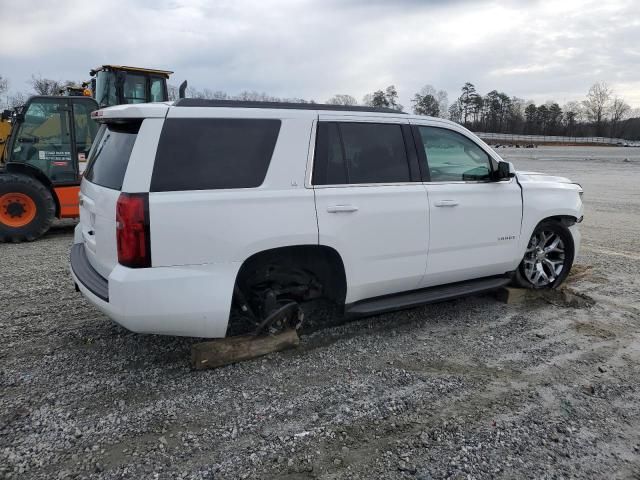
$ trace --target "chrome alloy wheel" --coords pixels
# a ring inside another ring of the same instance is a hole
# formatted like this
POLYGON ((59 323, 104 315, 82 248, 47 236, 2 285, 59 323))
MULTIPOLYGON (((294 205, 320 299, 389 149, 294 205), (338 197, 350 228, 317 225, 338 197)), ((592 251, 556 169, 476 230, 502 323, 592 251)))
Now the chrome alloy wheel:
POLYGON ((557 233, 546 230, 542 230, 534 233, 531 238, 524 257, 524 273, 528 281, 535 287, 544 287, 549 285, 555 281, 560 275, 565 267, 565 245, 561 238, 557 233))

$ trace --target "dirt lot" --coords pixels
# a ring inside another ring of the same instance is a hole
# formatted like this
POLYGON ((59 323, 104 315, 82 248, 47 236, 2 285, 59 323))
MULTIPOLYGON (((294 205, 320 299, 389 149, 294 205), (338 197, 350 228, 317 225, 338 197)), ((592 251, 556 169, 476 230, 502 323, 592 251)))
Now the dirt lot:
POLYGON ((63 224, 38 243, 0 246, 0 478, 22 479, 89 478, 188 478, 201 479, 274 478, 370 479, 385 478, 640 478, 640 172, 640 149, 545 147, 534 149, 499 149, 517 168, 566 175, 584 185, 586 207, 579 275, 570 285, 593 300, 568 304, 558 297, 507 306, 486 295, 358 321, 303 336, 301 349, 212 371, 191 371, 187 360, 192 339, 136 335, 113 324, 76 295, 66 270, 73 228, 63 224))

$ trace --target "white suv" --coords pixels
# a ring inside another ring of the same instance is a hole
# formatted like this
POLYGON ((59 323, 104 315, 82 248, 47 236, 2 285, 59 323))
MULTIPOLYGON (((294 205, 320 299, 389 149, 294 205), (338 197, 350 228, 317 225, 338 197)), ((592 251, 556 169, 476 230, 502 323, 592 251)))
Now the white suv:
POLYGON ((92 149, 80 194, 80 219, 71 253, 72 275, 77 287, 87 299, 123 327, 138 332, 205 337, 224 337, 231 322, 245 322, 257 331, 295 311, 298 305, 325 298, 343 308, 346 315, 368 315, 495 289, 512 281, 531 288, 556 287, 567 277, 581 240, 577 227, 583 216, 580 186, 564 178, 518 172, 471 132, 450 121, 365 108, 306 104, 279 104, 182 99, 174 103, 123 105, 93 112, 102 125, 92 149))

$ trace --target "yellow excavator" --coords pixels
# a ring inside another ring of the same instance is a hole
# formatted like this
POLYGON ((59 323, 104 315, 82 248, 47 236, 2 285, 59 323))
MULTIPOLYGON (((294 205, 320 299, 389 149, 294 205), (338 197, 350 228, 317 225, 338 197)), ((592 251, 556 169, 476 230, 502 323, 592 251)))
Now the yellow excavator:
MULTIPOLYGON (((32 241, 44 234, 49 228, 54 218, 73 218, 79 215, 78 195, 80 181, 98 125, 90 116, 95 109, 122 104, 168 101, 167 79, 174 72, 168 71, 117 65, 103 65, 90 71, 91 80, 78 87, 67 87, 59 96, 33 96, 22 106, 12 110, 4 110, 0 116, 0 242, 32 241)), ((184 96, 186 81, 180 86, 180 95, 184 96)))

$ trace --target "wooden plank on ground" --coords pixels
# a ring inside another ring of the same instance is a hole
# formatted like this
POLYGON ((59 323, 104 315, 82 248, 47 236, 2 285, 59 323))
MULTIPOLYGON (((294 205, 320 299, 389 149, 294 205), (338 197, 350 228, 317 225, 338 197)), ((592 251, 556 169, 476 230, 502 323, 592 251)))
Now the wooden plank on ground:
POLYGON ((561 285, 558 289, 528 289, 509 287, 504 287, 496 291, 496 296, 498 300, 508 304, 516 304, 539 299, 558 306, 565 306, 579 308, 586 308, 595 304, 595 301, 590 297, 577 291, 574 289, 565 285, 561 285))
POLYGON ((527 300, 529 297, 531 290, 527 289, 510 287, 502 287, 496 291, 496 296, 499 301, 509 304, 521 303, 527 300))
POLYGON ((279 334, 268 336, 255 336, 247 335, 218 339, 193 345, 191 358, 193 367, 197 369, 214 368, 255 358, 271 353, 297 347, 299 343, 299 338, 296 329, 288 329, 279 334))

